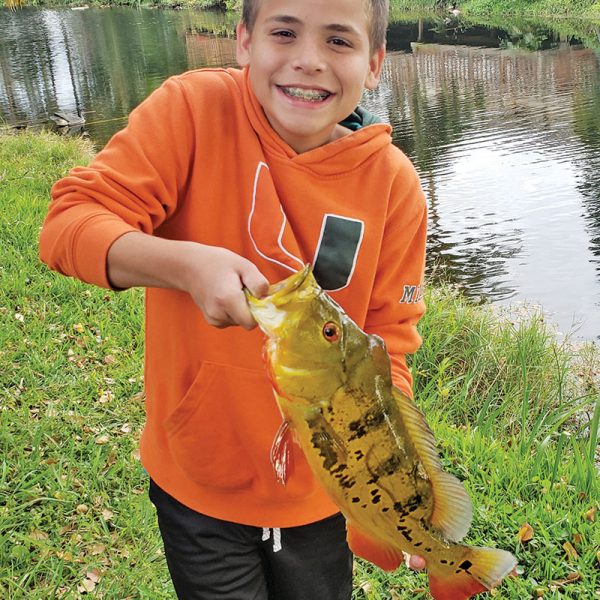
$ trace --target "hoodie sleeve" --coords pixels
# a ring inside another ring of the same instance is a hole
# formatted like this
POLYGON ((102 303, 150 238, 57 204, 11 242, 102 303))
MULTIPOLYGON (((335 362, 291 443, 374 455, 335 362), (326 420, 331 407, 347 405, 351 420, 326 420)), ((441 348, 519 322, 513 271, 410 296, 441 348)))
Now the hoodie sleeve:
POLYGON ((426 310, 423 300, 423 279, 425 264, 427 217, 426 201, 416 171, 408 159, 404 156, 392 190, 387 221, 368 313, 365 325, 365 331, 379 335, 384 339, 391 360, 393 381, 403 392, 412 397, 412 377, 406 363, 405 355, 416 351, 420 346, 422 340, 415 326, 426 310))
POLYGON ((175 210, 181 190, 185 186, 193 154, 193 126, 188 103, 177 78, 170 78, 131 113, 127 127, 115 135, 89 166, 76 168, 53 186, 49 211, 41 231, 39 245, 40 258, 53 270, 102 287, 111 287, 107 275, 107 254, 113 242, 126 232, 137 231, 152 234, 175 210))

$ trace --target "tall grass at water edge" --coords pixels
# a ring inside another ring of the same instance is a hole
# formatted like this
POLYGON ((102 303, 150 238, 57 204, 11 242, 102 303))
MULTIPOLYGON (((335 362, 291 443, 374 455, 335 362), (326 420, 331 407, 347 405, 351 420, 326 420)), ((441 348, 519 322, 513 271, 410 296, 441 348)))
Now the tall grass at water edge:
MULTIPOLYGON (((73 165, 87 162, 93 153, 89 143, 45 134, 0 135, 0 539, 0 599, 83 598, 174 598, 152 509, 146 494, 147 479, 137 457, 137 441, 143 422, 142 369, 142 293, 136 290, 115 294, 49 272, 37 259, 37 236, 45 213, 50 185, 73 165)), ((494 597, 520 599, 542 594, 550 598, 594 598, 599 587, 597 510, 598 478, 594 463, 598 429, 597 354, 592 347, 578 354, 557 342, 538 314, 517 322, 497 315, 488 307, 475 306, 450 287, 437 287, 428 292, 428 311, 420 326, 425 344, 412 361, 417 399, 435 432, 445 466, 464 481, 475 505, 473 526, 467 538, 468 543, 499 546, 516 552, 522 575, 503 584, 494 597)), ((356 563, 354 599, 383 599, 426 598, 426 577, 403 569, 388 575, 361 561, 356 563)))

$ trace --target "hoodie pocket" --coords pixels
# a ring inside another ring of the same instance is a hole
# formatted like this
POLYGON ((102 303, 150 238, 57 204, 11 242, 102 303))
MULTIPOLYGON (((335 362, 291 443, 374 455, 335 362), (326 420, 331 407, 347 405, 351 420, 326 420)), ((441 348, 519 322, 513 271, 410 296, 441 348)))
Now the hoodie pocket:
POLYGON ((177 463, 190 479, 203 486, 218 489, 238 489, 250 486, 254 476, 254 470, 242 442, 245 432, 239 432, 238 406, 245 401, 249 401, 256 392, 253 382, 262 379, 259 373, 224 365, 204 362, 186 394, 168 418, 165 425, 171 451, 177 463))

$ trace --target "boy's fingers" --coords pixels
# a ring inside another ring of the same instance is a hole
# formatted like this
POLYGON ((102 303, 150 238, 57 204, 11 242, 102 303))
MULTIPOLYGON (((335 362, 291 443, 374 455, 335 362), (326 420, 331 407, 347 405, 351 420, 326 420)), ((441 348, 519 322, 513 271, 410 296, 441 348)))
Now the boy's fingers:
POLYGON ((426 566, 426 562, 424 558, 418 555, 411 555, 407 553, 404 553, 405 560, 406 566, 415 571, 423 570, 426 566))
POLYGON ((269 282, 262 274, 252 263, 248 263, 245 269, 240 274, 243 286, 247 288, 254 297, 261 298, 267 294, 269 287, 269 282))

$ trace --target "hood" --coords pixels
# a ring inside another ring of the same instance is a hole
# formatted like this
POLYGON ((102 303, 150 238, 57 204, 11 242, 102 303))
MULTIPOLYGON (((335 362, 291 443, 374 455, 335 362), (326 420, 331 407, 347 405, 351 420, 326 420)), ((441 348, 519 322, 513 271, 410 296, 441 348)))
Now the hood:
POLYGON ((381 122, 373 115, 360 106, 340 124, 352 130, 350 134, 327 144, 299 154, 286 143, 272 128, 252 89, 246 67, 243 71, 243 101, 249 119, 260 140, 266 155, 271 159, 290 161, 299 167, 307 169, 320 176, 333 176, 358 169, 374 154, 391 144, 391 126, 381 122))

